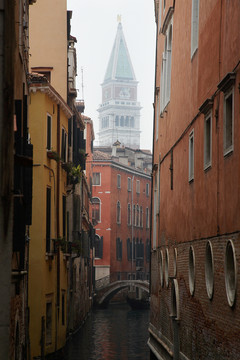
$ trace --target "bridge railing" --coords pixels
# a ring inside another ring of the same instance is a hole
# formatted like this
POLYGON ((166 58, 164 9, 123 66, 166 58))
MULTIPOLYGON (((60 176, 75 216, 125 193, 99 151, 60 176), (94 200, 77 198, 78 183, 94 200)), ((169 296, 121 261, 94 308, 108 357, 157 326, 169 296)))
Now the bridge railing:
POLYGON ((97 280, 95 280, 95 288, 98 289, 99 289, 109 284, 110 282, 110 275, 106 276, 97 280))

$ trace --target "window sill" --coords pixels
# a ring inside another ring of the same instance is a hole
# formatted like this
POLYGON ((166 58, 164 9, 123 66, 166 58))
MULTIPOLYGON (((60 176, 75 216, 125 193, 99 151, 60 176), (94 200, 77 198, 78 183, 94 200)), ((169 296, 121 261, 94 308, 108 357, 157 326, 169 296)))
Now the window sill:
POLYGON ((206 174, 212 167, 212 164, 210 163, 205 165, 204 166, 204 170, 206 174))
POLYGON ((233 151, 233 144, 232 146, 225 150, 224 151, 224 157, 227 157, 232 155, 233 151))

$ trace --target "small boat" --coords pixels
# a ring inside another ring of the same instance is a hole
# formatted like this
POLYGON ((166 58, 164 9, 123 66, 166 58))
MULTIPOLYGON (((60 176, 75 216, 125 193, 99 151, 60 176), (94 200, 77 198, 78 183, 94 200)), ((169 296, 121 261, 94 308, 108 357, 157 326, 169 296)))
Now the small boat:
POLYGON ((127 296, 127 301, 129 305, 130 305, 132 309, 136 310, 137 309, 147 309, 151 306, 150 305, 149 299, 141 299, 131 298, 127 296))

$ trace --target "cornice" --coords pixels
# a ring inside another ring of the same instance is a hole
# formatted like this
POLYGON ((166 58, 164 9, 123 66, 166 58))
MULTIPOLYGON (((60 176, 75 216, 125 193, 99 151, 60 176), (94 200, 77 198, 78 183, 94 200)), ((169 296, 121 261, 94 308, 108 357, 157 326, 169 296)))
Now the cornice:
POLYGON ((49 84, 47 85, 39 83, 33 84, 35 83, 30 83, 29 89, 30 93, 35 93, 38 91, 42 93, 44 93, 57 104, 61 106, 60 107, 66 116, 69 118, 74 115, 72 111, 64 100, 58 92, 49 84))

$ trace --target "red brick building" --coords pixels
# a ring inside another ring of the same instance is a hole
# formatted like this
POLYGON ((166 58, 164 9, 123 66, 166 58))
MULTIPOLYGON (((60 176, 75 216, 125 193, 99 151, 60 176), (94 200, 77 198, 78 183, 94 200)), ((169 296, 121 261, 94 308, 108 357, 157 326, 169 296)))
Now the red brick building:
POLYGON ((120 146, 116 144, 112 148, 108 147, 95 149, 93 157, 92 168, 92 217, 95 222, 96 239, 95 248, 95 264, 96 280, 109 276, 111 281, 123 279, 130 279, 133 273, 133 278, 144 279, 148 279, 149 273, 150 249, 150 222, 151 180, 150 172, 151 166, 151 155, 148 151, 134 150, 120 146))
POLYGON ((157 359, 238 359, 240 350, 239 333, 239 304, 240 278, 237 270, 240 258, 240 207, 239 175, 240 173, 239 110, 240 56, 240 33, 239 29, 240 7, 239 1, 213 0, 206 1, 192 0, 183 1, 155 0, 155 10, 157 31, 154 142, 154 150, 152 226, 151 314, 149 346, 157 359))

